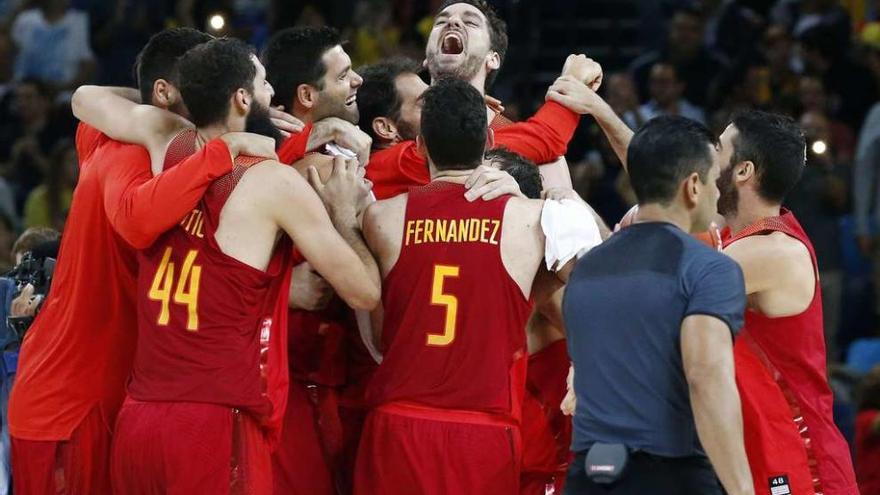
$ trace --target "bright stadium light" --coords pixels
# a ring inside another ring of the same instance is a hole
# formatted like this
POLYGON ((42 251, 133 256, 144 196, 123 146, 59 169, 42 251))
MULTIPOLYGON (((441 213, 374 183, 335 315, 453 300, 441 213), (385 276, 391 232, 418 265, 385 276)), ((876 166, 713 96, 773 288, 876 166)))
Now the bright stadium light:
POLYGON ((823 140, 814 141, 811 148, 814 154, 820 155, 825 153, 827 150, 827 145, 823 140))
POLYGON ((225 27, 226 21, 223 15, 218 13, 211 16, 209 20, 209 25, 213 30, 217 31, 221 31, 225 27))

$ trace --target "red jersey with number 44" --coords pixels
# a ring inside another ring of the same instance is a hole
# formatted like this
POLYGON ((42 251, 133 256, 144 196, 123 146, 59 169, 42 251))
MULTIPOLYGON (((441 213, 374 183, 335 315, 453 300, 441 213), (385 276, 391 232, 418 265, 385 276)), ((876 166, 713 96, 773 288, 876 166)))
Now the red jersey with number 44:
POLYGON ((249 266, 223 253, 214 238, 219 225, 221 210, 243 174, 252 166, 264 160, 248 157, 238 157, 232 172, 214 182, 196 208, 176 226, 139 254, 138 299, 138 343, 129 391, 131 398, 142 401, 198 402, 218 404, 245 410, 264 420, 274 413, 266 388, 268 338, 275 333, 272 321, 279 295, 289 281, 290 261, 292 247, 286 235, 278 242, 266 271, 249 266))
POLYGON ((401 400, 435 408, 469 410, 513 416, 518 419, 524 387, 526 357, 524 328, 532 306, 503 265, 500 248, 503 218, 508 196, 489 201, 468 202, 464 197, 464 185, 438 182, 410 190, 407 202, 403 239, 398 260, 383 282, 384 325, 382 334, 384 358, 367 389, 367 399, 373 406, 401 400))

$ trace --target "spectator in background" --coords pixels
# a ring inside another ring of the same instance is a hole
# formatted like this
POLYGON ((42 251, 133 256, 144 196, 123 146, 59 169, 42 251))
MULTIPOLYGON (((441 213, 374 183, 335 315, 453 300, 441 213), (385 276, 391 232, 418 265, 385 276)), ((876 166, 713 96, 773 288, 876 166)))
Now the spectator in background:
POLYGON ((880 91, 880 22, 872 22, 864 26, 860 34, 860 46, 862 50, 863 58, 867 67, 873 75, 876 90, 880 91))
MULTIPOLYGON (((7 495, 12 490, 10 457, 11 447, 8 426, 8 400, 10 391, 13 385, 16 371, 20 344, 20 336, 16 335, 7 323, 7 317, 33 316, 43 296, 32 297, 32 290, 24 290, 14 300, 13 297, 18 290, 13 280, 0 276, 0 495, 7 495)), ((15 242, 11 256, 17 265, 25 253, 46 242, 60 240, 60 233, 50 228, 27 229, 15 242)))
POLYGON ((849 14, 840 4, 840 0, 778 0, 771 13, 772 21, 784 25, 796 38, 816 27, 821 27, 826 29, 833 35, 833 39, 843 47, 849 47, 851 31, 849 14))
POLYGON ((137 55, 152 34, 161 30, 164 26, 166 12, 159 3, 151 0, 109 0, 101 2, 91 2, 89 13, 93 31, 93 48, 98 61, 97 81, 102 85, 117 86, 132 86, 133 81, 131 68, 134 64, 137 55))
POLYGON ((78 176, 78 161, 77 152, 73 142, 67 139, 58 142, 52 152, 45 180, 28 195, 24 208, 24 224, 26 228, 39 227, 49 227, 62 231, 65 222, 78 176))
POLYGON ((876 366, 864 379, 860 388, 858 412, 856 423, 855 456, 857 477, 861 495, 880 495, 880 366, 876 366))
POLYGON ((773 110, 790 114, 792 113, 797 97, 799 74, 796 68, 793 52, 794 42, 785 27, 777 24, 769 26, 764 33, 760 47, 761 53, 766 61, 769 70, 771 99, 770 106, 773 110))
POLYGON ((685 99, 698 106, 705 107, 708 97, 708 89, 714 79, 727 65, 725 60, 718 54, 707 48, 704 43, 704 20, 699 10, 692 8, 683 8, 676 11, 671 20, 666 45, 662 50, 650 52, 636 59, 630 67, 643 101, 648 98, 648 89, 651 69, 659 61, 667 62, 675 66, 680 79, 685 83, 685 99))
POLYGON ((72 90, 90 79, 95 67, 94 58, 90 44, 90 29, 88 16, 83 12, 70 8, 69 0, 38 0, 36 8, 24 11, 17 17, 12 27, 12 36, 19 50, 15 73, 16 79, 36 78, 48 84, 55 90, 72 90))
POLYGON ((603 88, 606 92, 605 99, 618 116, 622 118, 633 131, 637 130, 647 120, 641 111, 639 103, 638 95, 635 84, 632 78, 629 74, 621 72, 608 75, 606 81, 607 81, 603 88))
MULTIPOLYGON (((827 116, 831 110, 828 96, 821 79, 811 76, 801 76, 798 86, 798 105, 796 115, 802 115, 809 112, 818 112, 827 116)), ((856 140, 855 134, 850 126, 839 120, 831 118, 829 122, 831 133, 831 143, 839 162, 846 163, 851 163, 855 152, 856 140)))
POLYGON ((52 118, 52 110, 49 90, 46 85, 35 79, 28 79, 17 84, 15 91, 15 99, 13 103, 14 120, 0 123, 0 162, 6 163, 4 174, 13 186, 16 210, 20 211, 28 193, 41 182, 48 168, 48 155, 55 143, 64 133, 52 118))
MULTIPOLYGON (((703 110, 692 104, 683 97, 686 90, 686 83, 679 78, 676 67, 670 63, 658 62, 650 70, 649 90, 650 100, 639 108, 641 115, 646 121, 662 115, 678 115, 705 124, 705 116, 703 110)), ((637 128, 637 115, 630 113, 625 114, 624 120, 630 128, 637 128)))
POLYGON ((806 73, 821 79, 829 96, 830 104, 830 116, 846 123, 853 129, 859 129, 870 105, 876 101, 877 93, 871 73, 864 67, 854 62, 846 51, 847 45, 842 45, 828 28, 817 26, 805 32, 799 39, 800 50, 806 73))
POLYGON ((880 174, 880 105, 876 103, 870 110, 859 135, 853 172, 855 229, 858 243, 863 255, 870 258, 874 267, 872 273, 875 299, 873 308, 875 315, 880 315, 880 279, 880 243, 876 242, 880 223, 880 174))
POLYGON ((848 202, 848 164, 838 162, 832 143, 829 119, 819 111, 811 111, 803 114, 800 120, 807 144, 807 156, 806 165, 800 180, 788 196, 785 206, 794 212, 809 237, 813 242, 820 274, 826 347, 829 362, 838 361, 836 338, 839 328, 843 287, 843 273, 840 220, 847 210, 848 202))

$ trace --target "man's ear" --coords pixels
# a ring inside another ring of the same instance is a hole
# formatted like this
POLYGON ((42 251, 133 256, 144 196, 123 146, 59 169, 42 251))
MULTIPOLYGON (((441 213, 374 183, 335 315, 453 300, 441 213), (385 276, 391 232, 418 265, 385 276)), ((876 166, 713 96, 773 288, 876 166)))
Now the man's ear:
POLYGON ((486 58, 486 63, 487 73, 499 69, 501 65, 501 59, 499 54, 494 51, 490 51, 486 58))
POLYGON ((318 94, 317 96, 318 91, 312 86, 308 84, 301 84, 297 86, 295 93, 295 99, 294 104, 299 106, 306 110, 310 110, 316 105, 318 94))
POLYGON ((180 98, 181 100, 179 93, 171 83, 164 79, 158 79, 153 83, 152 94, 152 102, 142 102, 145 104, 153 104, 161 108, 168 109, 175 105, 180 98))
POLYGON ((756 176, 756 171, 754 163, 748 159, 747 161, 741 162, 734 165, 734 181, 741 184, 747 182, 756 176))
POLYGON ((375 117, 372 122, 372 128, 376 136, 387 141, 393 141, 399 138, 397 127, 392 120, 386 117, 375 117))
POLYGON ((232 108, 236 110, 241 115, 247 115, 252 101, 252 95, 248 93, 245 89, 239 87, 232 96, 232 108))
POLYGON ((488 128, 487 131, 486 150, 490 150, 495 148, 495 140, 494 131, 492 128, 488 128))
POLYGON ((687 177, 683 183, 686 205, 690 208, 695 207, 699 202, 699 196, 703 190, 701 190, 702 182, 698 174, 694 172, 687 177))

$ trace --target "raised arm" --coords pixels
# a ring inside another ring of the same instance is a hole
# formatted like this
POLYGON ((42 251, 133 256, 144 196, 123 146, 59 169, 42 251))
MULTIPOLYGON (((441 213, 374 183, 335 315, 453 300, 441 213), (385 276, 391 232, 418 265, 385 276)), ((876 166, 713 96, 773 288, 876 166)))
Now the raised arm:
POLYGON ((617 115, 611 107, 592 89, 568 76, 562 76, 549 89, 546 96, 547 100, 561 103, 578 113, 592 115, 609 141, 625 170, 627 166, 626 157, 627 148, 634 133, 617 115))
POLYGON ((379 270, 373 257, 365 245, 357 220, 358 211, 355 206, 368 189, 357 173, 357 162, 353 160, 347 164, 341 157, 337 157, 333 173, 325 185, 316 177, 312 177, 313 187, 292 168, 284 166, 272 167, 270 181, 265 182, 271 184, 263 198, 265 207, 278 224, 293 240, 299 250, 312 266, 333 288, 344 301, 355 309, 371 310, 378 304, 380 297, 380 283, 379 270), (327 205, 326 210, 322 198, 327 205))
POLYGON ((99 130, 114 140, 141 145, 148 149, 154 166, 154 172, 160 172, 154 164, 162 162, 168 142, 181 130, 192 125, 184 118, 171 112, 152 105, 138 103, 139 97, 135 91, 129 88, 112 88, 96 86, 81 86, 73 93, 71 104, 74 116, 99 130))
POLYGON ((681 348, 683 368, 687 379, 691 404, 699 439, 723 486, 729 494, 753 494, 752 479, 745 451, 743 436, 743 426, 739 395, 735 382, 731 332, 726 322, 716 317, 700 314, 695 314, 685 318, 681 327, 681 348))

